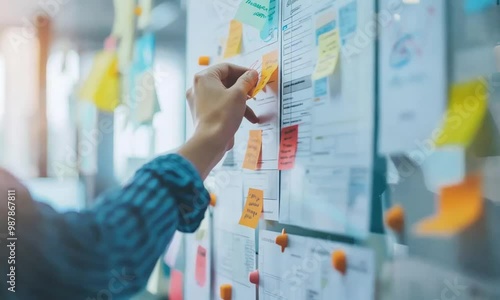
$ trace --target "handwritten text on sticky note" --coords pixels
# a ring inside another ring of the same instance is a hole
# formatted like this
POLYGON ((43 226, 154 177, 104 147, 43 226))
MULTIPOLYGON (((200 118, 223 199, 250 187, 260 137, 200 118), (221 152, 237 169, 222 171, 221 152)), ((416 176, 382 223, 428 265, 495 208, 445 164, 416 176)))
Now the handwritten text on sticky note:
POLYGON ((281 137, 279 153, 279 170, 288 170, 293 168, 295 163, 295 159, 297 150, 298 134, 298 125, 282 128, 281 137))
POLYGON ((263 58, 262 67, 260 79, 257 85, 253 91, 251 96, 254 97, 260 92, 264 89, 264 88, 269 82, 277 70, 278 68, 278 52, 277 50, 264 55, 263 58))
POLYGON ((258 30, 262 30, 268 19, 270 0, 243 0, 236 14, 235 19, 254 27, 258 29, 258 30))
POLYGON ((206 281, 206 271, 207 263, 206 265, 207 257, 207 252, 205 248, 200 245, 199 245, 197 249, 195 268, 195 279, 198 285, 202 287, 205 285, 206 281))
POLYGON ((258 169, 259 160, 261 156, 262 146, 262 130, 250 130, 249 138, 246 152, 243 164, 244 169, 254 170, 258 169))
POLYGON ((250 188, 247 197, 246 203, 241 217, 239 223, 241 225, 253 228, 257 228, 259 220, 263 210, 263 199, 264 195, 262 190, 250 188))
POLYGON ((317 80, 330 75, 334 73, 339 58, 340 48, 340 42, 338 28, 329 32, 322 34, 319 38, 318 49, 319 47, 318 58, 315 70, 312 76, 313 80, 317 80))
POLYGON ((240 54, 241 50, 242 39, 243 29, 242 25, 239 21, 233 20, 232 20, 230 24, 229 34, 228 37, 224 54, 224 58, 229 58, 237 55, 240 54))

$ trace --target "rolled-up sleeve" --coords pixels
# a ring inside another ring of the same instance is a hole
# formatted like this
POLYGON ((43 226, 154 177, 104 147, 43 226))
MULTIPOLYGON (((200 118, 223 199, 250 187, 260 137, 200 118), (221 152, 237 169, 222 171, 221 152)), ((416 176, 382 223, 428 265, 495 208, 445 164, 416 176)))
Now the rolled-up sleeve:
POLYGON ((100 198, 96 206, 84 212, 59 214, 49 207, 42 204, 37 205, 35 211, 24 212, 19 224, 19 270, 18 291, 24 296, 52 299, 116 299, 127 298, 144 287, 155 264, 177 230, 184 232, 194 232, 203 220, 209 201, 209 196, 197 171, 187 160, 177 154, 171 154, 153 160, 138 171, 130 182, 120 189, 107 193, 100 198))

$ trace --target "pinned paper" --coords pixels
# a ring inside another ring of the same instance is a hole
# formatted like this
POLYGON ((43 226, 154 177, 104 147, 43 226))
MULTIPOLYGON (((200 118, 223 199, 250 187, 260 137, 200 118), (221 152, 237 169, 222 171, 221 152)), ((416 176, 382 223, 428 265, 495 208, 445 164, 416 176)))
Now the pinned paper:
POLYGON ((298 125, 282 128, 279 154, 279 170, 288 170, 293 169, 295 162, 296 154, 297 150, 298 134, 298 125))
POLYGON ((259 166, 259 161, 261 157, 262 147, 262 130, 250 130, 249 138, 246 152, 243 164, 243 168, 251 170, 257 170, 259 166))
POLYGON ((206 280, 207 256, 206 258, 207 253, 206 249, 200 245, 199 244, 197 251, 195 267, 195 279, 197 283, 200 287, 204 286, 206 282, 206 280))
POLYGON ((260 79, 258 83, 252 92, 251 97, 255 97, 258 93, 262 91, 269 82, 277 70, 279 62, 278 61, 278 52, 277 50, 267 54, 263 56, 262 63, 262 67, 260 79))
POLYGON ((177 270, 173 269, 172 268, 170 275, 170 285, 168 299, 173 300, 183 300, 183 273, 177 270))
POLYGON ((468 176, 462 183, 455 185, 442 188, 439 198, 439 203, 437 215, 424 220, 417 224, 415 228, 417 233, 421 235, 450 235, 458 233, 469 227, 477 221, 481 216, 483 212, 482 181, 482 176, 478 174, 474 174, 468 176))
POLYGON ((476 80, 466 83, 456 84, 451 88, 449 104, 441 134, 435 142, 438 147, 449 145, 468 146, 471 144, 481 126, 487 110, 487 105, 488 89, 486 81, 480 80, 476 80))
POLYGON ((243 28, 242 24, 238 21, 234 20, 232 20, 230 24, 229 34, 228 37, 224 54, 224 58, 229 58, 237 55, 240 54, 241 50, 242 38, 243 32, 243 28))
POLYGON ((259 220, 263 210, 263 199, 264 195, 262 190, 250 188, 248 194, 243 212, 239 222, 239 224, 245 226, 250 227, 254 229, 257 228, 259 220))
POLYGON ((243 0, 236 14, 235 18, 243 23, 254 27, 261 31, 268 20, 270 0, 243 0))
POLYGON ((496 4, 496 0, 464 0, 464 8, 466 13, 478 13, 486 9, 495 5, 496 4))
POLYGON ((347 40, 356 32, 357 28, 357 2, 358 1, 354 0, 348 4, 347 4, 339 9, 340 36, 343 44, 345 44, 347 40))
POLYGON ((312 76, 312 80, 317 80, 330 75, 334 73, 339 57, 340 50, 339 35, 338 28, 329 32, 323 34, 319 36, 318 49, 319 47, 319 54, 318 59, 315 70, 312 76))
POLYGON ((91 71, 80 92, 80 96, 82 99, 90 101, 94 103, 98 109, 107 112, 113 112, 115 108, 119 105, 119 82, 118 59, 116 52, 110 51, 103 51, 96 54, 91 71))
POLYGON ((261 31, 260 35, 261 39, 267 42, 271 40, 274 36, 273 34, 278 28, 278 24, 277 11, 278 9, 277 4, 277 0, 271 0, 269 6, 269 8, 268 19, 263 28, 261 31))

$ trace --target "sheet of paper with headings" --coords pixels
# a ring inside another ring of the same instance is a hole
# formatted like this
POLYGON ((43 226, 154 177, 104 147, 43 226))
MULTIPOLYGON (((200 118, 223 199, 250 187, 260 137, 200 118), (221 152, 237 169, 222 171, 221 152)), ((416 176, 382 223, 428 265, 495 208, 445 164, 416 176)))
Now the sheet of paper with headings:
POLYGON ((372 20, 374 13, 374 3, 350 0, 330 1, 297 0, 287 2, 282 8, 282 67, 283 76, 281 84, 282 98, 281 127, 298 126, 298 141, 294 168, 282 172, 280 194, 280 222, 327 232, 340 233, 364 238, 368 233, 371 204, 374 118, 374 41, 375 35, 365 31, 365 24, 372 20))
POLYGON ((379 0, 384 22, 380 29, 379 76, 380 80, 379 95, 380 100, 379 135, 379 152, 384 154, 409 153, 415 151, 428 153, 426 148, 432 145, 440 131, 440 123, 444 116, 447 102, 446 37, 445 0, 422 0, 417 3, 403 3, 399 0, 379 0))
POLYGON ((192 234, 185 234, 186 250, 186 266, 184 282, 186 287, 189 287, 184 290, 184 299, 189 300, 210 300, 211 282, 212 250, 209 212, 207 211, 205 218, 196 232, 192 234))
MULTIPOLYGON (((249 151, 254 157, 258 152, 260 158, 256 166, 253 158, 252 171, 245 171, 245 175, 251 184, 245 184, 245 189, 252 188, 264 190, 264 218, 271 220, 278 220, 279 175, 278 168, 278 149, 280 134, 280 89, 279 62, 279 13, 281 1, 275 0, 261 2, 256 6, 248 7, 248 1, 240 0, 210 0, 208 1, 189 1, 188 16, 188 70, 187 83, 191 84, 193 75, 205 68, 197 65, 197 58, 201 56, 211 56, 211 65, 222 62, 227 62, 255 69, 259 72, 261 80, 260 89, 256 91, 255 98, 248 101, 247 104, 259 118, 259 124, 252 124, 245 119, 236 134, 234 148, 216 168, 221 169, 242 169, 250 139, 250 131, 261 130, 261 152, 249 151), (253 11, 262 6, 266 8, 261 12, 253 11), (254 19, 255 16, 264 17, 265 21, 258 19, 254 19)), ((192 130, 191 126, 187 126, 188 137, 192 130)))
MULTIPOLYGON (((255 230, 238 224, 243 210, 244 201, 243 190, 243 183, 241 171, 233 171, 228 181, 217 190, 217 203, 213 210, 213 222, 214 259, 213 263, 214 285, 214 299, 221 299, 220 294, 220 286, 228 284, 232 286, 232 291, 233 299, 245 299, 252 300, 256 299, 256 295, 255 286, 248 281, 248 274, 256 268, 255 230)), ((218 170, 217 172, 227 172, 224 170, 218 170)))
POLYGON ((375 287, 375 259, 373 251, 355 246, 317 239, 288 234, 288 246, 282 254, 280 246, 275 244, 276 236, 281 233, 266 231, 259 231, 259 299, 274 300, 290 299, 347 300, 367 300, 374 299, 375 287), (347 262, 347 268, 345 274, 338 272, 332 265, 332 255, 333 251, 344 251, 347 262))

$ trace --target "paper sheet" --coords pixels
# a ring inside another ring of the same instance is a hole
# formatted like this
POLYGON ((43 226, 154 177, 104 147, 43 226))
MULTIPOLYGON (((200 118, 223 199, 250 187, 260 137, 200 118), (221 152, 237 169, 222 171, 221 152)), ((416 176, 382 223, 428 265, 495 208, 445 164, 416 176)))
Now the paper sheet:
POLYGON ((293 126, 282 128, 281 133, 281 137, 279 155, 279 170, 288 170, 293 169, 295 164, 295 160, 297 149, 299 125, 293 125, 293 126))
POLYGON ((280 233, 260 230, 259 235, 259 299, 275 300, 288 299, 314 299, 363 300, 374 299, 375 287, 375 261, 374 254, 371 250, 329 241, 288 234, 288 246, 282 254, 279 246, 275 244, 275 238, 280 233), (333 268, 331 256, 336 249, 345 251, 347 258, 347 273, 343 276, 333 268))
POLYGON ((113 112, 119 103, 119 84, 118 61, 116 52, 112 51, 102 51, 96 54, 91 71, 83 85, 80 91, 80 97, 85 100, 92 101, 100 111, 113 112))
POLYGON ((419 151, 420 145, 432 140, 439 127, 446 109, 447 100, 446 35, 445 1, 423 0, 417 5, 413 3, 402 3, 400 9, 392 10, 392 0, 381 0, 380 11, 401 15, 398 21, 387 22, 387 26, 382 26, 380 32, 379 75, 380 81, 380 88, 379 147, 378 151, 383 154, 406 153, 412 151, 419 151))
POLYGON ((243 23, 247 24, 256 28, 261 31, 268 20, 270 0, 243 0, 236 14, 235 18, 243 23))
POLYGON ((259 162, 261 158, 262 148, 262 130, 251 130, 248 141, 247 148, 243 165, 243 169, 256 170, 259 168, 259 162))
POLYGON ((260 79, 252 93, 251 96, 254 97, 263 90, 276 73, 278 69, 279 60, 278 55, 278 51, 274 51, 263 56, 262 63, 262 68, 260 76, 260 79))
POLYGON ((264 192, 261 190, 250 188, 248 192, 247 200, 243 209, 239 223, 241 225, 255 229, 257 228, 259 221, 263 211, 264 192))
POLYGON ((315 70, 312 76, 313 80, 317 80, 328 76, 333 74, 337 65, 338 59, 339 61, 340 47, 339 34, 337 29, 330 32, 325 33, 319 36, 319 40, 318 51, 319 55, 315 70))
POLYGON ((463 182, 459 184, 442 188, 439 197, 439 203, 436 215, 421 221, 415 225, 415 230, 417 234, 434 236, 451 235, 456 234, 464 230, 472 225, 482 216, 484 207, 482 188, 482 176, 478 174, 470 174, 463 182))
POLYGON ((224 58, 230 58, 239 54, 240 54, 242 45, 243 26, 242 25, 239 21, 233 20, 230 23, 229 34, 227 40, 226 48, 224 52, 224 58))
MULTIPOLYGON (((369 232, 372 192, 373 137, 375 81, 373 75, 375 62, 373 42, 369 42, 355 53, 343 53, 347 47, 356 47, 352 44, 355 39, 347 41, 338 57, 339 61, 332 75, 313 82, 314 67, 320 56, 328 57, 337 52, 340 45, 338 38, 338 7, 328 2, 305 0, 298 0, 282 8, 282 74, 281 89, 282 95, 281 118, 281 128, 299 125, 298 139, 294 168, 281 171, 280 204, 279 222, 326 232, 339 233, 364 238, 369 232), (325 37, 331 42, 329 47, 324 46, 325 37), (320 37, 323 51, 318 53, 320 37)), ((357 1, 357 19, 361 22, 368 22, 372 19, 374 11, 374 3, 357 1)))
POLYGON ((472 143, 482 124, 487 110, 488 87, 486 80, 477 80, 469 82, 453 85, 450 92, 450 99, 441 134, 435 142, 438 147, 447 145, 468 146, 472 143))
POLYGON ((210 218, 208 210, 199 228, 194 234, 185 234, 186 248, 186 263, 185 272, 186 276, 184 280, 185 284, 190 288, 184 289, 185 294, 184 296, 186 300, 210 300, 210 283, 212 279, 211 275, 212 257, 212 248, 210 234, 211 234, 210 225, 210 218), (200 248, 205 250, 205 258, 202 260, 198 253, 200 248), (200 271, 204 271, 203 275, 200 271))

